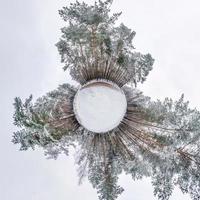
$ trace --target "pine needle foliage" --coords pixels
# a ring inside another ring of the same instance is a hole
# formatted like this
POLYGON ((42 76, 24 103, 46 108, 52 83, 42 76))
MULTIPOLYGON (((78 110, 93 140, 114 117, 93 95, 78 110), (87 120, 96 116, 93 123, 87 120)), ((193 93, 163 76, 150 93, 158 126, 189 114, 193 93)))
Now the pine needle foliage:
POLYGON ((117 184, 118 176, 123 172, 130 174, 134 181, 146 177, 151 178, 155 196, 160 200, 168 200, 172 193, 175 185, 179 187, 183 193, 189 193, 193 200, 200 200, 200 112, 196 109, 189 108, 189 102, 185 101, 183 95, 177 101, 167 98, 163 101, 153 101, 136 89, 137 84, 143 83, 151 70, 154 60, 150 54, 143 54, 136 52, 132 42, 136 33, 122 23, 116 27, 116 22, 121 13, 111 14, 110 6, 113 0, 99 1, 91 5, 77 1, 62 9, 58 12, 66 23, 65 27, 61 29, 62 35, 59 41, 56 45, 61 56, 61 60, 64 64, 64 70, 68 70, 73 78, 82 86, 90 81, 108 81, 118 85, 125 94, 127 101, 127 111, 122 121, 116 128, 103 134, 89 131, 78 123, 73 108, 73 100, 79 88, 66 84, 62 84, 56 89, 39 98, 33 104, 32 95, 23 102, 18 96, 14 102, 14 124, 20 129, 13 136, 12 142, 20 145, 20 150, 34 149, 38 147, 43 148, 46 156, 55 159, 62 153, 68 155, 70 145, 76 149, 76 163, 78 167, 79 183, 87 176, 92 185, 97 191, 100 200, 114 200, 125 190, 117 184))

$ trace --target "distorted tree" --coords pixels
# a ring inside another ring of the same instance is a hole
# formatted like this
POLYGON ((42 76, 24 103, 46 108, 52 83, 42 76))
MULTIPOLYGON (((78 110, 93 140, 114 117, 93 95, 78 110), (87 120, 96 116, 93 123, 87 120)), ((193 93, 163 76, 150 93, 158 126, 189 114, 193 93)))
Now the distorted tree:
POLYGON ((179 186, 183 193, 189 193, 192 199, 196 200, 200 198, 200 112, 195 109, 190 109, 183 96, 177 101, 167 98, 163 101, 152 101, 136 88, 138 84, 143 83, 151 70, 154 60, 150 54, 142 54, 136 51, 132 43, 135 33, 123 24, 116 26, 116 21, 121 13, 110 14, 111 0, 95 2, 92 6, 80 2, 72 3, 58 12, 66 23, 65 27, 61 29, 62 33, 61 39, 56 45, 61 56, 61 60, 64 64, 64 70, 68 70, 72 78, 80 84, 76 87, 66 83, 61 85, 55 90, 38 99, 32 104, 32 95, 23 102, 19 97, 15 99, 14 124, 21 129, 13 134, 13 143, 20 144, 20 150, 26 150, 30 148, 42 147, 48 157, 56 159, 59 154, 64 153, 68 156, 68 148, 72 146, 77 149, 76 162, 79 167, 78 172, 81 184, 83 177, 87 177, 97 191, 100 200, 114 200, 123 192, 123 188, 117 185, 118 175, 124 172, 131 175, 134 181, 145 177, 151 177, 154 193, 159 199, 164 200, 169 199, 175 185, 179 186))

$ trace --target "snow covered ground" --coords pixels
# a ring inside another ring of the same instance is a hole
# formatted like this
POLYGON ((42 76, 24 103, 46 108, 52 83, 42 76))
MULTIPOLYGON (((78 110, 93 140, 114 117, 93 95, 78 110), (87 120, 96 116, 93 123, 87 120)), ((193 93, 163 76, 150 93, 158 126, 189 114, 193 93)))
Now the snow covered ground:
POLYGON ((126 97, 122 90, 118 86, 107 81, 93 81, 88 84, 83 86, 77 93, 75 97, 74 104, 74 109, 76 117, 80 124, 90 131, 101 133, 106 132, 113 129, 113 128, 117 127, 123 118, 126 112, 127 104, 126 97))

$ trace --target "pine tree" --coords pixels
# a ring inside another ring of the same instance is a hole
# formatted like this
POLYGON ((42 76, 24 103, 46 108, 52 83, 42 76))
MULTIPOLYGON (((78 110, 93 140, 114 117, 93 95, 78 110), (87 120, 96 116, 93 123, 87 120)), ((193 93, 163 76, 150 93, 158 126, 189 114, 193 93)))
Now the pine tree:
POLYGON ((163 101, 153 101, 136 89, 137 84, 143 83, 151 70, 154 60, 150 54, 143 54, 136 52, 132 42, 136 33, 123 24, 116 27, 115 23, 121 13, 110 14, 110 7, 113 0, 99 1, 92 6, 77 1, 62 9, 58 12, 66 23, 65 27, 61 29, 62 33, 60 40, 56 45, 61 56, 61 60, 64 64, 64 70, 68 70, 73 78, 82 86, 92 80, 107 80, 118 85, 125 94, 127 101, 127 111, 122 121, 116 128, 103 134, 90 131, 83 127, 78 121, 73 109, 73 102, 79 88, 66 84, 61 85, 55 90, 38 99, 33 104, 32 95, 23 102, 19 97, 15 98, 14 124, 21 129, 14 133, 12 142, 21 145, 20 150, 39 147, 43 148, 47 157, 56 159, 62 153, 68 154, 68 149, 71 145, 77 149, 76 162, 81 183, 84 177, 87 177, 97 191, 100 200, 115 200, 124 190, 117 183, 119 174, 123 172, 131 175, 134 180, 150 177, 154 188, 154 195, 161 200, 167 200, 171 195, 175 185, 179 186, 183 193, 189 193, 192 199, 196 200, 200 198, 200 114, 198 110, 189 108, 189 103, 184 101, 184 95, 177 101, 167 98, 163 101))

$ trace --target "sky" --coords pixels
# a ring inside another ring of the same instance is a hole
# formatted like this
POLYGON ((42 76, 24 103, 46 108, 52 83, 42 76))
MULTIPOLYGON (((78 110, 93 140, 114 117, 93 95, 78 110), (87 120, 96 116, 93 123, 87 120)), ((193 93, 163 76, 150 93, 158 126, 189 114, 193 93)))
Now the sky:
MULTIPOLYGON (((97 195, 95 191, 87 180, 87 178, 81 186, 78 185, 78 179, 73 157, 75 153, 72 149, 69 157, 62 155, 56 160, 47 160, 40 149, 33 151, 19 152, 19 146, 11 144, 12 133, 18 129, 13 126, 13 101, 14 97, 19 96, 26 99, 32 93, 35 99, 49 91, 53 90, 61 83, 71 82, 69 75, 62 70, 62 66, 55 44, 59 39, 60 35, 60 29, 64 24, 58 14, 58 9, 69 4, 72 0, 0 0, 0 96, 0 177, 0 199, 7 200, 56 200, 65 200, 69 199, 80 200, 98 200, 97 195)), ((115 0, 112 7, 113 12, 120 11, 123 13, 119 21, 136 31, 136 35, 134 41, 134 45, 137 51, 144 53, 151 53, 155 59, 154 68, 143 85, 139 85, 139 89, 143 91, 145 95, 151 96, 153 100, 166 98, 167 96, 177 100, 184 92, 186 100, 189 100, 192 108, 196 107, 200 110, 200 14, 200 4, 199 0, 170 0, 166 1, 154 0, 115 0)), ((150 181, 146 179, 134 182, 131 177, 123 174, 119 178, 119 183, 125 190, 118 200, 154 200, 153 191, 150 181)), ((183 195, 177 187, 170 200, 190 200, 189 195, 183 195)), ((91 3, 93 0, 85 0, 86 3, 91 3)))

